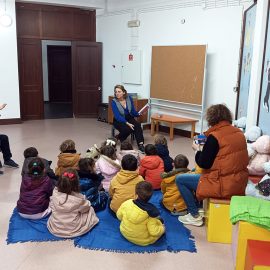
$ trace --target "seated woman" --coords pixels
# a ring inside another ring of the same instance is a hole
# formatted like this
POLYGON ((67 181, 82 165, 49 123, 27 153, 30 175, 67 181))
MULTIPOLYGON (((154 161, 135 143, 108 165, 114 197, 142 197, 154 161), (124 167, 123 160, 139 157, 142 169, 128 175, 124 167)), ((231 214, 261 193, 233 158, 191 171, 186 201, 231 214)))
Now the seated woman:
POLYGON ((120 132, 117 137, 121 142, 125 140, 133 131, 138 145, 139 150, 144 153, 144 141, 143 132, 140 123, 137 122, 134 117, 138 117, 141 115, 135 110, 133 102, 132 97, 128 95, 126 89, 121 85, 116 85, 114 88, 114 94, 115 98, 112 101, 112 109, 114 117, 113 124, 115 128, 120 132))
POLYGON ((181 194, 187 206, 188 214, 178 218, 181 223, 197 226, 203 225, 203 219, 198 210, 198 206, 196 198, 200 201, 206 198, 218 198, 229 199, 234 195, 244 195, 246 186, 248 179, 248 175, 247 166, 249 161, 246 142, 244 135, 240 129, 232 126, 232 115, 229 109, 224 104, 217 104, 209 107, 207 111, 206 118, 209 128, 205 133, 207 140, 202 150, 200 145, 193 143, 192 148, 196 151, 195 160, 199 167, 203 169, 201 174, 181 174, 176 177, 176 183, 181 194), (196 197, 193 196, 195 191, 196 197))

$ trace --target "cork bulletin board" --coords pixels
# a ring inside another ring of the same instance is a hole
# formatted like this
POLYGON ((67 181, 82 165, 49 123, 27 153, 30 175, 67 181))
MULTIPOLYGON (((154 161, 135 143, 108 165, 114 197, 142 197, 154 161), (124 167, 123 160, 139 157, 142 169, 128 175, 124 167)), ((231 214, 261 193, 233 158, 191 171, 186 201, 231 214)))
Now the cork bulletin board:
POLYGON ((152 49, 151 83, 150 93, 150 97, 160 99, 186 103, 202 105, 203 94, 204 72, 206 56, 206 45, 189 45, 187 46, 153 46, 152 49))

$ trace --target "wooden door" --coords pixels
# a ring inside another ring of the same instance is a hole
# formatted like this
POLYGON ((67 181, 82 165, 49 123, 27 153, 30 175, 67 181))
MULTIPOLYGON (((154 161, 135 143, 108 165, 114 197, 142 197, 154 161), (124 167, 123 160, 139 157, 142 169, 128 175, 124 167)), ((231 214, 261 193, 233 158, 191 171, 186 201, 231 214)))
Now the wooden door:
POLYGON ((72 73, 73 95, 73 103, 74 113, 75 117, 97 117, 98 111, 98 106, 101 102, 102 92, 101 80, 102 80, 101 74, 102 68, 102 43, 91 42, 75 41, 72 44, 72 73))
POLYGON ((18 39, 18 54, 19 74, 20 92, 20 96, 21 116, 23 120, 34 119, 44 119, 43 97, 42 74, 42 58, 41 41, 36 39, 18 39))
POLYGON ((71 67, 71 47, 67 46, 47 46, 48 64, 49 98, 49 102, 72 102, 72 90, 71 67))

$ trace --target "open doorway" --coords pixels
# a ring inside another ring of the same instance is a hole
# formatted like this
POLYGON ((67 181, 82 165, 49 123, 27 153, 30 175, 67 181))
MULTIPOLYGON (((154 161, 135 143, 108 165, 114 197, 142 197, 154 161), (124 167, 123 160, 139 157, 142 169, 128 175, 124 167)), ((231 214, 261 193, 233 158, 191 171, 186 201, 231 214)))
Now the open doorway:
POLYGON ((73 118, 72 95, 72 88, 71 53, 71 42, 65 41, 42 41, 43 69, 43 78, 44 100, 44 119, 69 118, 73 118))

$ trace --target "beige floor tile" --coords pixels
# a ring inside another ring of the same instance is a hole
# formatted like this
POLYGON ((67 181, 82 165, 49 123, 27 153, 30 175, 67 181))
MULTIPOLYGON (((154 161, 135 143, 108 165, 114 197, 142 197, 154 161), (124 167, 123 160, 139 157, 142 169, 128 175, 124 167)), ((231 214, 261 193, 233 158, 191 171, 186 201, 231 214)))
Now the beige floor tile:
MULTIPOLYGON (((230 245, 215 244, 206 242, 205 227, 196 228, 189 227, 196 241, 197 253, 182 252, 174 254, 174 253, 163 252, 152 254, 123 254, 110 252, 96 251, 92 251, 74 247, 71 241, 50 242, 40 243, 20 243, 7 245, 5 240, 7 234, 9 219, 16 204, 18 197, 21 179, 20 174, 20 169, 14 169, 4 168, 5 174, 0 177, 0 207, 1 211, 0 226, 0 269, 7 270, 56 270, 60 269, 67 270, 87 269, 104 270, 133 270, 142 269, 157 270, 170 269, 201 270, 205 269, 212 270, 233 270, 230 245)), ((53 161, 52 168, 56 165, 57 156, 59 153, 59 146, 63 140, 70 138, 76 142, 77 151, 83 153, 95 143, 99 145, 105 138, 110 136, 110 126, 105 123, 96 121, 95 119, 55 119, 53 120, 45 120, 27 121, 22 124, 16 125, 7 125, 1 126, 1 133, 9 136, 14 160, 22 166, 23 160, 23 153, 24 149, 30 146, 34 146, 38 149, 40 156, 53 161)), ((181 137, 176 135, 173 141, 168 141, 168 146, 172 157, 180 153, 187 155, 190 161, 190 169, 194 164, 194 155, 191 149, 191 139, 181 137)), ((145 130, 145 143, 153 143, 153 139, 150 134, 149 130, 145 130)), ((168 134, 164 134, 168 138, 168 134)))

